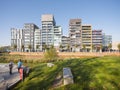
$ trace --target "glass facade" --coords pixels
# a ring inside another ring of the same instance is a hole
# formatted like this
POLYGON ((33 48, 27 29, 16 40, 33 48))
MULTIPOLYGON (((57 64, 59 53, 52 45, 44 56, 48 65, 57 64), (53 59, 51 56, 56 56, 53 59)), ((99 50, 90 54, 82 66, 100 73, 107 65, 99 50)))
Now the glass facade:
POLYGON ((102 39, 103 41, 102 42, 103 46, 107 46, 108 48, 109 44, 112 44, 112 36, 111 35, 107 35, 103 34, 102 39))
POLYGON ((24 24, 23 34, 24 46, 24 50, 27 51, 35 51, 35 45, 34 42, 35 44, 34 35, 35 29, 39 29, 38 28, 35 24, 31 23, 28 23, 24 24))
POLYGON ((112 37, 113 36, 109 35, 102 34, 102 30, 92 30, 92 26, 90 25, 84 24, 86 25, 82 25, 82 20, 80 19, 70 19, 69 24, 69 33, 68 37, 64 36, 62 38, 62 30, 61 26, 57 26, 53 15, 49 14, 45 14, 41 16, 41 21, 42 25, 40 30, 35 24, 31 23, 25 23, 23 29, 21 29, 11 28, 11 45, 14 49, 16 44, 16 48, 17 47, 15 51, 22 51, 22 47, 24 44, 24 51, 33 51, 31 52, 38 51, 43 51, 44 47, 45 44, 49 48, 53 45, 59 52, 60 48, 60 45, 62 45, 64 49, 64 51, 67 51, 68 48, 67 48, 69 45, 69 51, 75 52, 74 51, 80 52, 79 51, 83 50, 83 46, 84 44, 88 52, 92 50, 92 46, 95 45, 97 47, 103 46, 108 47, 109 44, 112 44, 112 37))
POLYGON ((51 45, 54 45, 55 48, 58 49, 59 45, 61 42, 62 30, 60 26, 56 26, 56 23, 53 16, 54 15, 49 14, 43 15, 42 16, 42 21, 41 19, 42 23, 41 38, 42 49, 44 49, 44 47, 42 46, 47 45, 48 49, 51 45))

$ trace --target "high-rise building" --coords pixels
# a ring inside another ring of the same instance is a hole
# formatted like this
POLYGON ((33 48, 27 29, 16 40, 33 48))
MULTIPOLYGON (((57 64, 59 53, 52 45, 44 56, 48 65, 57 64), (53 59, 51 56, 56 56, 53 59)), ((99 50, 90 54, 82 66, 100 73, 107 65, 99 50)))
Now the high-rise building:
POLYGON ((102 40, 102 43, 104 47, 108 47, 110 43, 111 45, 112 43, 112 36, 110 35, 105 35, 105 33, 103 33, 102 38, 103 42, 102 40))
POLYGON ((62 28, 59 26, 54 26, 54 35, 53 33, 54 37, 53 35, 54 39, 54 46, 57 50, 58 51, 59 51, 59 47, 61 43, 62 39, 62 28))
POLYGON ((57 26, 53 15, 51 14, 45 14, 41 16, 42 29, 39 29, 35 24, 31 23, 25 23, 23 29, 21 29, 11 28, 11 45, 14 51, 26 51, 24 52, 30 51, 34 52, 35 51, 42 51, 46 49, 44 48, 48 48, 48 49, 52 46, 54 46, 58 52, 60 49, 61 44, 62 46, 63 51, 69 51, 76 52, 83 51, 84 49, 88 52, 92 51, 94 46, 97 51, 103 46, 105 49, 102 50, 107 50, 109 45, 109 48, 111 43, 112 45, 112 37, 113 36, 109 35, 102 34, 102 30, 93 30, 92 32, 92 26, 90 25, 82 25, 82 20, 80 19, 70 19, 69 24, 69 33, 68 37, 66 36, 62 36, 62 30, 61 26, 57 26))
POLYGON ((81 47, 81 29, 82 31, 81 23, 81 19, 70 19, 69 24, 69 31, 70 43, 70 47, 71 51, 80 51, 81 47))
POLYGON ((99 49, 102 48, 102 30, 93 30, 92 33, 92 49, 94 49, 95 47, 96 51, 97 51, 101 50, 99 49))
POLYGON ((22 51, 23 37, 23 30, 21 29, 11 28, 11 44, 12 50, 17 51, 22 51))
POLYGON ((53 15, 49 14, 44 14, 46 15, 42 15, 41 20, 42 24, 41 37, 42 51, 44 49, 44 45, 46 45, 48 49, 49 48, 50 48, 51 45, 55 46, 55 48, 58 48, 60 43, 61 43, 62 30, 60 26, 56 26, 56 23, 53 15))
POLYGON ((39 29, 35 24, 31 23, 26 23, 24 24, 23 35, 23 39, 24 43, 23 41, 24 45, 24 50, 27 51, 35 51, 34 46, 35 48, 34 44, 35 40, 34 42, 34 35, 35 29, 39 29))
POLYGON ((34 50, 37 52, 42 51, 41 42, 40 44, 41 38, 41 33, 40 29, 35 29, 34 36, 34 50))
POLYGON ((51 47, 49 46, 54 45, 54 38, 53 40, 54 31, 55 21, 53 15, 49 14, 44 14, 46 15, 42 15, 41 20, 42 24, 41 35, 41 39, 42 49, 44 49, 44 45, 47 45, 47 47, 51 47))
POLYGON ((92 26, 90 25, 82 25, 82 35, 81 33, 82 37, 82 46, 84 46, 84 47, 88 52, 92 51, 92 26))

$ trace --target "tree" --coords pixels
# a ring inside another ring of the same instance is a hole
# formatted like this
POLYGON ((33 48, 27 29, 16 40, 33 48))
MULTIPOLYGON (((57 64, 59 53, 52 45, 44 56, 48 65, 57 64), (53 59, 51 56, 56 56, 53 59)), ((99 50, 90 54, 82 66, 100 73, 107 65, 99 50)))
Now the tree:
POLYGON ((46 51, 47 47, 47 45, 45 44, 43 45, 44 53, 46 51))
POLYGON ((36 45, 36 51, 38 51, 39 47, 39 45, 36 45))
POLYGON ((22 44, 21 49, 24 53, 24 45, 23 46, 22 44))
POLYGON ((76 51, 76 50, 79 45, 75 44, 75 53, 76 51))
POLYGON ((17 46, 16 43, 13 47, 14 50, 17 51, 17 46))
POLYGON ((71 45, 67 44, 67 51, 70 51, 70 46, 71 45))
POLYGON ((111 43, 108 45, 109 53, 111 48, 112 48, 112 45, 111 43))
POLYGON ((29 50, 31 53, 32 46, 30 45, 28 45, 29 50))
POLYGON ((60 49, 61 52, 63 49, 63 47, 61 43, 59 47, 60 49))
POLYGON ((50 48, 50 49, 47 50, 44 54, 44 56, 45 60, 52 61, 57 59, 58 58, 58 54, 56 50, 52 45, 50 48))
POLYGON ((5 48, 4 47, 0 47, 0 52, 5 52, 5 48))
POLYGON ((120 42, 117 47, 118 47, 119 53, 120 51, 120 42))
POLYGON ((54 48, 54 45, 51 45, 50 48, 54 48))
POLYGON ((101 43, 100 46, 100 52, 102 52, 103 45, 101 43))
POLYGON ((92 44, 92 51, 93 53, 95 49, 96 49, 94 44, 92 44))
POLYGON ((86 47, 87 46, 83 44, 83 49, 85 53, 86 47))

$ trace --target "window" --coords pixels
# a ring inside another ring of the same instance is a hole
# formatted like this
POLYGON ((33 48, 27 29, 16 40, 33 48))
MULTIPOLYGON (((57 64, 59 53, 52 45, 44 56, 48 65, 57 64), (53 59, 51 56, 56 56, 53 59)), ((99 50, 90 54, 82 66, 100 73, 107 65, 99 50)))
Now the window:
POLYGON ((80 24, 80 22, 76 22, 76 24, 80 24))

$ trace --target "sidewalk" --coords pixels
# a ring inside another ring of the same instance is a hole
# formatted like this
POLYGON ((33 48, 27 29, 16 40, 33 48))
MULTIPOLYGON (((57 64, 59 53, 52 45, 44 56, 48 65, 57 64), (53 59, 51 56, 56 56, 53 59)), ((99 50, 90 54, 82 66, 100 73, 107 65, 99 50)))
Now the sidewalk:
POLYGON ((12 73, 13 72, 11 76, 9 73, 9 68, 8 63, 6 64, 0 63, 0 90, 5 90, 13 85, 20 80, 19 73, 18 72, 17 65, 14 65, 13 69, 12 73))

